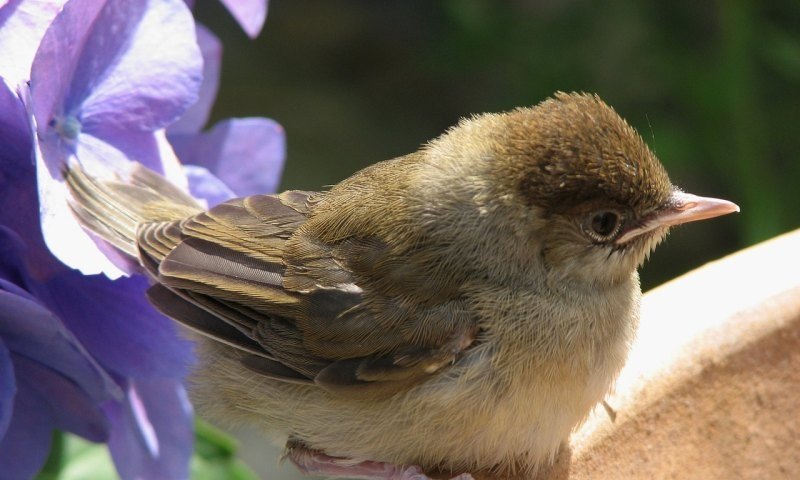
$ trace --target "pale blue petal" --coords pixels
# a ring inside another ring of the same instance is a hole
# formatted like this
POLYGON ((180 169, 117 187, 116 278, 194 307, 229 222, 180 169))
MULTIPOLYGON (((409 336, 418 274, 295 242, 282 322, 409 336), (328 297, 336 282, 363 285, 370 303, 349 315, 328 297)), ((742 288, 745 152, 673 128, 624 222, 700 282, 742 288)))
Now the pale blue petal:
MULTIPOLYGON (((103 273, 110 278, 118 278, 125 273, 99 251, 91 237, 84 231, 75 218, 67 203, 68 194, 66 186, 63 182, 53 177, 40 150, 36 148, 36 172, 41 228, 44 240, 51 253, 67 266, 77 269, 86 275, 103 273)), ((114 149, 109 149, 109 164, 113 164, 114 149)), ((59 166, 59 159, 55 158, 55 166, 59 166)), ((56 148, 54 157, 60 153, 56 148)))
POLYGON ((255 38, 260 32, 266 19, 268 0, 221 0, 250 38, 255 38))
POLYGON ((228 120, 218 123, 211 131, 198 135, 186 135, 169 137, 182 163, 203 166, 212 172, 239 196, 268 193, 274 192, 279 184, 285 156, 285 136, 283 128, 274 121, 264 118, 245 118, 228 120))
POLYGON ((193 197, 205 200, 207 204, 208 209, 230 199, 236 197, 235 193, 223 182, 204 167, 192 165, 187 165, 183 167, 190 185, 190 192, 193 197))
POLYGON ((203 59, 203 81, 201 85, 197 102, 188 109, 179 120, 168 127, 168 134, 190 134, 200 132, 207 122, 216 97, 219 85, 222 54, 222 45, 219 39, 204 26, 196 24, 197 39, 203 59))
POLYGON ((124 130, 154 130, 165 127, 178 119, 189 106, 196 102, 202 76, 202 58, 195 37, 195 28, 192 14, 181 0, 149 0, 136 2, 109 2, 103 10, 86 47, 78 68, 68 103, 81 102, 82 122, 85 131, 91 131, 95 125, 115 125, 124 130), (107 59, 107 63, 96 67, 98 59, 107 59), (113 40, 124 31, 124 41, 113 40))
POLYGON ((33 63, 31 86, 34 112, 41 136, 43 129, 52 128, 54 121, 70 116, 78 120, 82 131, 90 131, 98 125, 126 130, 151 131, 165 126, 177 119, 189 105, 195 102, 201 78, 202 60, 194 36, 194 23, 188 8, 180 0, 154 0, 135 2, 92 0, 71 0, 55 19, 45 35, 33 63))
POLYGON ((12 0, 4 3, 0 9, 0 53, 0 75, 14 88, 29 79, 31 67, 35 53, 46 30, 59 10, 66 0, 12 0))

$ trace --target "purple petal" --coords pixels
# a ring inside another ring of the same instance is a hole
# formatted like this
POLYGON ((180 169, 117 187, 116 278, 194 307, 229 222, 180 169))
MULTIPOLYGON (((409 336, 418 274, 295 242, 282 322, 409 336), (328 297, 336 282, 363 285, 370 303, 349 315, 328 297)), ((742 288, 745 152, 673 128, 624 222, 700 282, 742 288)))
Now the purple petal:
POLYGON ((13 414, 13 404, 17 389, 13 366, 9 350, 0 337, 0 443, 5 435, 11 421, 13 414))
POLYGON ((219 86, 222 45, 219 39, 202 25, 196 24, 197 39, 203 59, 203 81, 200 88, 198 101, 185 111, 182 117, 168 128, 169 134, 189 134, 199 132, 208 121, 219 86))
POLYGON ((0 223, 0 292, 3 291, 37 302, 34 297, 30 292, 35 290, 35 283, 31 278, 27 270, 25 261, 26 247, 20 236, 10 229, 0 223))
POLYGON ((187 164, 184 168, 189 183, 191 195, 206 201, 209 208, 210 208, 230 199, 236 197, 235 193, 228 188, 222 181, 211 173, 206 168, 187 164))
MULTIPOLYGON (((84 104, 85 130, 91 130, 93 124, 117 124, 150 130, 165 127, 176 120, 191 104, 195 103, 202 78, 202 58, 196 41, 193 17, 183 2, 178 0, 152 0, 147 2, 124 2, 133 5, 141 5, 141 19, 123 46, 126 50, 112 52, 113 64, 107 66, 105 81, 95 86, 84 104)), ((94 48, 98 51, 107 48, 106 42, 117 35, 115 25, 127 25, 135 9, 119 2, 108 3, 101 16, 102 23, 93 36, 87 50, 94 48)), ((94 58, 85 57, 78 69, 88 89, 100 74, 88 66, 94 65, 94 58)))
MULTIPOLYGON (((53 169, 60 169, 70 161, 69 156, 61 147, 59 139, 40 143, 36 152, 38 187, 42 235, 49 251, 65 264, 88 275, 102 273, 113 279, 132 271, 128 262, 121 259, 108 248, 98 247, 98 242, 80 226, 67 204, 68 193, 59 173, 55 178, 50 174, 53 169)), ((165 139, 163 129, 153 133, 137 132, 102 131, 98 133, 103 139, 90 134, 83 134, 72 155, 79 160, 81 165, 89 174, 100 178, 107 177, 113 173, 125 174, 134 163, 127 159, 132 156, 149 168, 164 175, 177 186, 188 189, 186 178, 169 142, 165 139)))
POLYGON ((219 123, 209 132, 193 136, 181 136, 169 137, 178 156, 183 162, 206 167, 218 177, 239 196, 274 192, 279 182, 285 156, 285 135, 282 127, 272 120, 263 118, 229 119, 219 123))
MULTIPOLYGON (((27 115, 22 102, 17 95, 13 93, 11 89, 4 80, 0 78, 0 146, 0 173, 5 177, 19 175, 19 171, 27 168, 32 170, 33 159, 32 152, 32 141, 30 128, 27 115)), ((4 31, 0 27, 0 32, 4 31)))
POLYGON ((260 32, 266 19, 267 7, 267 0, 220 0, 231 13, 248 36, 255 38, 260 32))
MULTIPOLYGON (((0 233, 0 244, 8 240, 12 231, 21 238, 25 238, 24 255, 21 240, 18 241, 20 247, 10 254, 17 257, 20 262, 24 261, 25 265, 24 271, 36 278, 46 278, 52 272, 63 267, 50 254, 43 240, 37 219, 39 214, 38 201, 35 182, 35 173, 31 167, 28 172, 23 171, 11 176, 7 176, 0 187, 0 229, 5 233, 0 233)), ((0 175, 5 174, 0 161, 0 175)), ((24 283, 12 280, 21 285, 24 283)))
POLYGON ((40 133, 55 115, 63 113, 65 109, 64 102, 68 94, 76 66, 86 42, 86 38, 90 33, 89 27, 94 24, 104 4, 102 0, 74 0, 67 3, 47 30, 34 58, 31 71, 32 112, 39 123, 40 133))
POLYGON ((178 480, 188 478, 188 463, 193 447, 193 437, 192 410, 181 382, 166 380, 149 380, 147 381, 131 381, 127 384, 125 402, 109 402, 105 409, 113 427, 109 445, 109 449, 122 479, 163 478, 178 480))
POLYGON ((126 172, 131 164, 130 159, 133 159, 139 163, 159 173, 163 173, 159 148, 157 141, 152 132, 125 131, 101 126, 90 133, 83 134, 76 146, 75 155, 86 170, 101 175, 108 171, 109 167, 116 172, 126 172))
MULTIPOLYGON (((42 234, 49 251, 65 264, 86 274, 104 273, 110 278, 117 278, 123 275, 122 271, 96 248, 94 241, 80 226, 67 204, 68 193, 65 184, 52 177, 41 151, 37 148, 36 167, 39 208, 42 234)), ((114 156, 115 149, 109 147, 107 151, 110 159, 114 156)), ((58 169, 60 161, 56 161, 52 164, 58 169)), ((98 149, 106 144, 98 143, 98 149)), ((84 151, 95 151, 88 148, 84 151)), ((86 154, 87 158, 93 158, 86 154)))
POLYGON ((201 77, 201 58, 194 36, 194 25, 190 12, 184 3, 178 0, 127 2, 95 0, 71 0, 55 19, 45 35, 33 63, 32 83, 33 110, 38 123, 40 135, 57 116, 71 115, 80 120, 81 131, 88 132, 97 127, 150 131, 163 127, 177 119, 196 99, 201 77))
POLYGON ((31 67, 36 50, 47 28, 66 0, 12 0, 8 2, 0 2, 0 49, 3 53, 0 57, 0 76, 4 77, 7 82, 14 87, 29 79, 31 67))
POLYGON ((29 386, 31 390, 36 391, 47 404, 50 415, 56 428, 74 433, 91 441, 100 442, 107 441, 109 434, 109 427, 104 413, 97 402, 89 396, 77 385, 58 373, 26 357, 18 355, 12 355, 16 375, 20 382, 29 386))
POLYGON ((97 402, 119 394, 115 384, 96 363, 83 347, 55 316, 14 285, 0 278, 0 334, 6 346, 13 352, 39 362, 71 380, 97 402))
POLYGON ((0 441, 0 465, 2 465, 2 479, 31 479, 41 468, 49 452, 52 432, 54 426, 47 401, 43 398, 25 382, 20 382, 15 399, 13 417, 4 437, 0 441))
MULTIPOLYGON (((53 268, 60 267, 49 253, 44 243, 38 222, 34 220, 39 216, 39 210, 36 187, 36 176, 33 160, 32 135, 27 114, 21 100, 0 80, 0 158, 0 221, 0 225, 4 225, 26 239, 27 253, 27 267, 33 275, 39 277, 46 276, 53 268)), ((13 254, 20 255, 20 251, 13 254)))
POLYGON ((83 276, 74 271, 66 271, 47 282, 54 309, 81 342, 103 366, 122 376, 140 378, 182 378, 193 359, 191 343, 179 337, 174 323, 159 313, 146 301, 145 294, 149 284, 144 277, 138 276, 111 281, 103 276, 83 276))

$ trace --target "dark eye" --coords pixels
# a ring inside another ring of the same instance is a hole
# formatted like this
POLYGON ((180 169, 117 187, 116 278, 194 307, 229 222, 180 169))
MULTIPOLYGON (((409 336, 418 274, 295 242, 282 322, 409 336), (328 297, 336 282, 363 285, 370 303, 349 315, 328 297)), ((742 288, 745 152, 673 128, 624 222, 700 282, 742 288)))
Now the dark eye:
POLYGON ((584 230, 595 242, 606 242, 611 240, 616 237, 620 230, 622 222, 622 218, 620 214, 613 210, 601 210, 590 214, 586 219, 584 223, 584 230))

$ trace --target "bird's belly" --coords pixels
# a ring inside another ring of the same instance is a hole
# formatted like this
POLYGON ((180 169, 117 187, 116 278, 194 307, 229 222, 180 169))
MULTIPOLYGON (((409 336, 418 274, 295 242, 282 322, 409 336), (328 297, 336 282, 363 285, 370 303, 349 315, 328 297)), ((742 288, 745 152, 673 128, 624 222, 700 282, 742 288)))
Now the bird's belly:
POLYGON ((544 378, 516 374, 505 380, 496 370, 490 355, 476 355, 471 363, 457 364, 438 377, 391 399, 359 401, 335 396, 316 386, 295 385, 263 378, 241 377, 237 358, 231 350, 204 342, 203 347, 215 350, 214 354, 202 356, 214 359, 212 368, 200 366, 193 397, 200 412, 228 423, 260 424, 268 431, 295 438, 330 455, 362 460, 382 461, 458 471, 470 471, 496 468, 529 471, 551 460, 561 444, 607 391, 618 366, 602 365, 586 374, 544 378))
MULTIPOLYGON (((376 460, 457 471, 470 471, 492 469, 531 471, 552 460, 559 447, 605 393, 612 379, 609 375, 599 372, 585 377, 561 381, 556 385, 534 379, 525 385, 518 384, 510 388, 487 382, 476 382, 474 378, 451 376, 419 386, 400 397, 387 401, 364 403, 359 407, 352 402, 343 402, 333 398, 324 408, 317 421, 307 416, 294 419, 295 425, 305 424, 308 435, 303 438, 308 444, 333 455, 365 460, 376 460)), ((481 376, 473 364, 467 377, 481 376)))

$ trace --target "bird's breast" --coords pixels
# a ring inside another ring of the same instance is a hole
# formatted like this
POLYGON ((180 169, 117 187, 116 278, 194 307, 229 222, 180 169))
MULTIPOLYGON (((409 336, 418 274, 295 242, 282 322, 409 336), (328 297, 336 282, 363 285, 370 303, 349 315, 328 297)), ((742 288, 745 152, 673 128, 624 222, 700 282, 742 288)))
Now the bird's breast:
POLYGON ((559 446, 607 393, 624 362, 638 323, 639 297, 638 279, 632 278, 630 284, 601 295, 572 292, 556 296, 534 289, 508 289, 493 296, 493 304, 484 301, 478 311, 483 318, 484 331, 481 345, 463 359, 463 370, 483 391, 476 394, 488 399, 481 430, 478 435, 489 449, 493 445, 503 445, 494 454, 510 462, 513 457, 528 458, 531 465, 552 458, 559 446))

